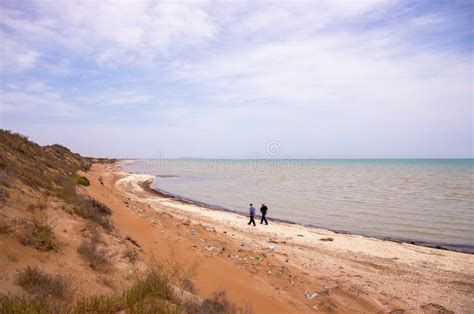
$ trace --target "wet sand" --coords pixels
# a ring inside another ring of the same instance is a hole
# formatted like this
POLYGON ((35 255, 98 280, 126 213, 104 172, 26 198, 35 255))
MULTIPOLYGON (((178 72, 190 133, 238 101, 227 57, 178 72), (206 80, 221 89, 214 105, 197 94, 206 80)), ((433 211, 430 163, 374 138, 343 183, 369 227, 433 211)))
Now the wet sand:
POLYGON ((246 217, 236 214, 187 203, 155 193, 146 188, 155 178, 149 175, 130 174, 122 171, 119 163, 112 165, 94 165, 88 175, 92 185, 87 189, 89 194, 112 208, 114 225, 122 232, 127 234, 141 245, 143 258, 150 262, 171 258, 189 264, 196 262, 199 266, 195 281, 201 297, 207 297, 214 290, 226 290, 233 301, 252 305, 256 313, 288 313, 333 312, 343 313, 366 312, 389 312, 395 309, 401 309, 408 313, 434 312, 443 308, 461 313, 469 313, 474 306, 474 255, 345 234, 280 222, 272 222, 269 211, 269 225, 248 226, 246 217), (103 186, 98 181, 99 177, 103 178, 103 186))

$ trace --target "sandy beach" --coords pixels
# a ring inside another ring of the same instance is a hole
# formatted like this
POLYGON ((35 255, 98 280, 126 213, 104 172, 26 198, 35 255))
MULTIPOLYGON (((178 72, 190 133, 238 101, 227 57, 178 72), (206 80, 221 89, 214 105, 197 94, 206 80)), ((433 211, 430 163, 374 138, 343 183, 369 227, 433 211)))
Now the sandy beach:
POLYGON ((246 217, 240 215, 186 203, 150 191, 147 186, 155 180, 155 176, 126 173, 122 170, 120 162, 112 165, 95 164, 87 175, 92 183, 85 192, 112 208, 112 219, 117 228, 137 241, 141 248, 141 254, 144 259, 150 261, 173 258, 186 264, 196 263, 198 267, 195 280, 200 296, 205 297, 214 290, 225 290, 233 301, 243 304, 251 304, 256 313, 311 313, 315 312, 360 313, 394 312, 399 313, 470 313, 474 307, 474 255, 381 240, 272 221, 270 208, 269 225, 248 226, 246 217), (98 183, 101 176, 103 184, 98 183))

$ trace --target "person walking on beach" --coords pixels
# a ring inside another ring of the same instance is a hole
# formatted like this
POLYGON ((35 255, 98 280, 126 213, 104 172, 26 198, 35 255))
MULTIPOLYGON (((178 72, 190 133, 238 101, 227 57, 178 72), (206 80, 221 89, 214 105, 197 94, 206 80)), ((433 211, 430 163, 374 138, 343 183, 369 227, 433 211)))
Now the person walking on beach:
POLYGON ((255 227, 256 225, 254 218, 256 210, 254 206, 253 208, 253 204, 250 204, 249 212, 250 220, 248 224, 249 226, 252 222, 255 227))
POLYGON ((264 224, 263 223, 265 220, 265 224, 268 225, 268 220, 267 222, 266 216, 268 209, 268 207, 263 203, 262 202, 260 210, 261 214, 261 220, 260 224, 264 224))

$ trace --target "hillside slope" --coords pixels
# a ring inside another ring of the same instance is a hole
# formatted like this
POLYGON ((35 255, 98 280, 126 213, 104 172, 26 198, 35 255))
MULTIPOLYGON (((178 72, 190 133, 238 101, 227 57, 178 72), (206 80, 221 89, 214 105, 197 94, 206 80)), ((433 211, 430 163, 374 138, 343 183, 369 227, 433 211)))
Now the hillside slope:
MULTIPOLYGON (((103 311, 108 312, 127 311, 192 312, 197 313, 206 312, 216 306, 228 313, 236 313, 237 307, 227 301, 223 295, 216 295, 216 299, 203 300, 177 286, 176 279, 161 265, 147 265, 142 261, 143 253, 139 244, 127 235, 114 228, 111 208, 86 195, 85 190, 89 183, 87 172, 93 162, 106 162, 110 161, 85 158, 60 145, 41 146, 29 141, 27 137, 0 129, 0 244, 2 251, 0 258, 0 313, 41 313, 55 311, 81 313, 103 311)), ((186 282, 186 290, 193 290, 191 280, 179 278, 181 282, 186 282)))

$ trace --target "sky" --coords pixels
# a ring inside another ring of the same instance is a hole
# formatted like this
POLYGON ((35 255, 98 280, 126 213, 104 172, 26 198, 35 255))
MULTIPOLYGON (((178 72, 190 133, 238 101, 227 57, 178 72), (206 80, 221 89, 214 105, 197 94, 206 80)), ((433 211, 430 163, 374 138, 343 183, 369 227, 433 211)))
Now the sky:
POLYGON ((26 135, 40 144, 60 143, 85 156, 139 158, 473 158, 473 74, 473 36, 474 2, 430 0, 414 1, 381 0, 375 1, 204 1, 146 1, 0 0, 0 126, 26 135))

